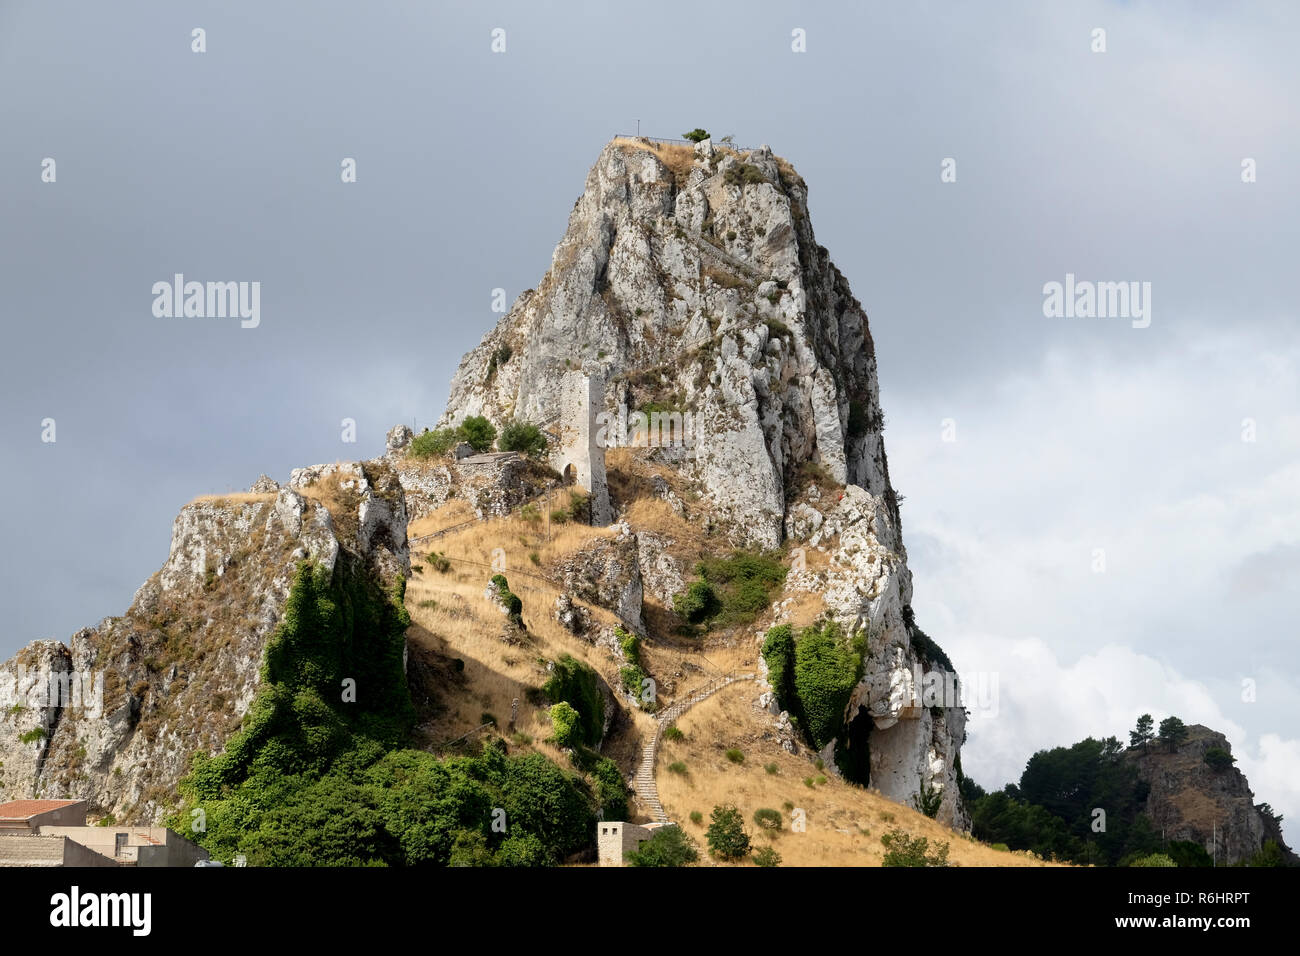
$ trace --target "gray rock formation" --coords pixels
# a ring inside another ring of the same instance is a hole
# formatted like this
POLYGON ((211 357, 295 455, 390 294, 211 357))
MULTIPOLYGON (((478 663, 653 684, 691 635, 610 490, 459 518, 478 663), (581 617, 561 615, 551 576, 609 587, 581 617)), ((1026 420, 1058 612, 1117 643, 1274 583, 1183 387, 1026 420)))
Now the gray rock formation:
POLYGON ((1277 819, 1254 801, 1254 796, 1244 775, 1235 766, 1217 771, 1204 762, 1205 753, 1214 747, 1231 753, 1231 745, 1223 734, 1200 725, 1189 725, 1187 739, 1170 753, 1157 741, 1144 748, 1131 748, 1123 755, 1137 766, 1139 778, 1150 786, 1145 812, 1167 840, 1187 840, 1200 844, 1222 865, 1249 861, 1269 839, 1275 841, 1290 865, 1300 865, 1300 859, 1285 845, 1277 819))
MULTIPOLYGON (((650 426, 649 452, 679 470, 705 507, 692 510, 736 544, 772 549, 784 542, 825 551, 830 567, 792 572, 786 588, 823 594, 828 612, 848 628, 866 627, 871 633, 866 672, 845 717, 867 721, 872 784, 893 799, 914 804, 925 789, 943 790, 939 819, 962 828, 969 824, 958 795, 955 764, 964 735, 965 712, 958 706, 922 706, 917 677, 943 668, 914 648, 906 613, 913 590, 883 443, 875 355, 865 313, 812 231, 803 179, 765 147, 743 155, 705 142, 693 150, 655 147, 647 141, 616 140, 604 148, 591 171, 540 286, 521 294, 510 311, 463 360, 453 380, 444 426, 481 414, 499 424, 519 418, 547 426, 563 403, 566 377, 578 368, 604 383, 604 413, 621 421, 643 408, 692 421, 691 435, 665 437, 650 426)), ((662 545, 649 535, 630 556, 641 586, 664 602, 681 581, 681 571, 659 561, 662 545)), ((624 428, 606 433, 603 448, 623 441, 624 428)))
POLYGON ((34 642, 0 667, 0 799, 78 797, 126 822, 152 823, 175 801, 175 784, 187 772, 195 750, 218 751, 240 723, 258 687, 264 648, 281 616, 297 563, 305 558, 332 570, 344 560, 387 585, 395 574, 409 574, 404 498, 395 473, 380 461, 319 466, 295 470, 287 488, 262 477, 255 486, 256 496, 210 497, 186 505, 175 520, 168 560, 139 590, 127 612, 75 633, 66 645, 52 641, 34 642))

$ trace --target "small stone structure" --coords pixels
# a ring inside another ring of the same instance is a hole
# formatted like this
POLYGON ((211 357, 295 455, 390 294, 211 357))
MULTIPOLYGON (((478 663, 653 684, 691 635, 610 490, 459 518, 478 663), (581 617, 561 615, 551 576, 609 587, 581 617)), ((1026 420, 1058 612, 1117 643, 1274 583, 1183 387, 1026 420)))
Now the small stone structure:
POLYGON ((625 866, 624 855, 639 848, 640 844, 650 839, 658 829, 677 824, 660 822, 644 824, 638 824, 616 821, 610 822, 600 821, 597 825, 598 857, 600 866, 625 866))
POLYGON ((609 525, 613 516, 609 497, 606 473, 604 443, 598 440, 597 414, 603 406, 604 384, 603 374, 594 366, 587 366, 582 369, 569 372, 562 377, 559 416, 559 440, 552 450, 551 463, 567 483, 571 482, 587 490, 591 496, 591 522, 593 526, 609 525))

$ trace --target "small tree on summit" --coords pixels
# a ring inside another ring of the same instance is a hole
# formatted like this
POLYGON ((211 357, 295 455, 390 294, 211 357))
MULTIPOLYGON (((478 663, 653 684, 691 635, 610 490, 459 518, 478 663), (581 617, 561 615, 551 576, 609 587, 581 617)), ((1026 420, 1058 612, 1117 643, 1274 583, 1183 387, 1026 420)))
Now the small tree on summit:
POLYGON ((1140 746, 1145 750, 1148 744, 1154 737, 1154 724, 1153 717, 1149 714, 1143 714, 1138 718, 1135 729, 1130 732, 1130 747, 1136 747, 1140 746))
POLYGON ((710 138, 710 134, 706 130, 697 127, 693 130, 682 134, 684 139, 692 142, 697 143, 710 138))
POLYGON ((1159 739, 1167 747, 1170 752, 1175 752, 1177 748, 1188 736, 1188 731, 1184 723, 1175 716, 1170 716, 1161 722, 1159 726, 1159 739))

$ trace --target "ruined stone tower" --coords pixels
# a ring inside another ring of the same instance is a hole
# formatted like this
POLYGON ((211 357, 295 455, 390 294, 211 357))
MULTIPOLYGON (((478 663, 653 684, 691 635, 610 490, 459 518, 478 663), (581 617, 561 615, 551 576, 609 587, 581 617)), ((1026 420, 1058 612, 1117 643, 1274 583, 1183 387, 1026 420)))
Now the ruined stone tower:
POLYGON ((591 496, 591 522, 597 526, 608 525, 613 519, 607 484, 604 444, 598 440, 597 414, 603 404, 604 376, 594 365, 583 369, 565 373, 561 380, 560 402, 558 426, 559 440, 552 452, 551 463, 565 479, 587 490, 591 496))

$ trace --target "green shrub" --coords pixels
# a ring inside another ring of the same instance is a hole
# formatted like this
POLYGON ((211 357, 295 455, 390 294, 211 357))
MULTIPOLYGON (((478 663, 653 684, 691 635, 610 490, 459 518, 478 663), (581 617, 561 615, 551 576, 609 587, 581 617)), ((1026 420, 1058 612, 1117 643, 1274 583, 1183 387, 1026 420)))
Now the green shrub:
POLYGON ((711 586, 706 581, 696 580, 689 585, 686 592, 675 597, 674 604, 676 612, 691 624, 698 625, 717 614, 722 607, 711 586))
POLYGON ((443 428, 430 431, 426 430, 419 435, 413 438, 408 447, 408 455, 418 459, 425 459, 444 456, 450 453, 458 441, 457 430, 450 428, 443 428))
POLYGON ((759 169, 754 165, 741 162, 729 168, 724 176, 725 185, 744 187, 745 185, 760 184, 768 182, 759 169))
POLYGON ((1134 860, 1130 865, 1132 867, 1176 867, 1176 864, 1172 858, 1163 853, 1153 853, 1134 860))
POLYGON ((989 847, 993 850, 1003 852, 1009 852, 1009 848, 1007 844, 1003 843, 994 843, 989 847))
POLYGON ((630 633, 620 626, 616 626, 614 633, 626 661, 631 664, 641 664, 640 649, 640 641, 637 635, 630 633))
POLYGON ((710 134, 706 130, 697 127, 691 131, 682 134, 683 139, 696 143, 710 138, 710 134))
POLYGON ((715 806, 711 814, 711 822, 707 831, 707 840, 710 851, 722 860, 736 860, 745 857, 750 852, 750 838, 744 828, 743 819, 738 809, 733 805, 715 806))
POLYGON ((780 830, 782 825, 782 815, 779 811, 769 808, 761 808, 756 810, 753 816, 755 824, 764 829, 771 830, 780 830))
POLYGON ((482 453, 490 449, 497 436, 497 430, 488 419, 482 416, 469 416, 461 423, 457 430, 457 437, 468 444, 476 451, 482 453))
POLYGON ((547 435, 537 426, 527 422, 513 421, 503 427, 498 440, 498 446, 501 451, 513 451, 521 453, 531 458, 539 458, 546 453, 548 445, 547 435))
POLYGON ((628 790, 622 773, 612 760, 603 757, 598 760, 593 770, 596 786, 596 797, 602 811, 602 818, 606 820, 626 820, 630 814, 628 799, 628 790))
POLYGON ((636 850, 625 853, 625 862, 631 866, 672 867, 686 866, 697 861, 699 856, 695 843, 680 827, 670 825, 657 828, 649 840, 642 842, 636 850))
POLYGON ((567 519, 580 523, 590 523, 590 496, 573 490, 570 494, 570 501, 566 515, 567 519))
POLYGON ((780 855, 771 847, 762 847, 755 851, 751 857, 755 865, 761 867, 776 867, 780 865, 781 861, 780 855))
POLYGON ((924 837, 911 837, 903 830, 896 828, 881 836, 881 842, 887 848, 881 865, 888 867, 948 867, 949 843, 937 843, 933 852, 929 848, 929 840, 924 837))
POLYGON ((702 825, 703 819, 703 814, 699 811, 690 811, 689 817, 692 823, 696 825, 702 825))
POLYGON ((838 624, 831 622, 805 628, 796 643, 794 677, 795 692, 806 732, 816 749, 821 750, 840 733, 849 699, 861 676, 864 642, 859 634, 850 640, 844 636, 838 624))
POLYGON ((1202 760, 1213 770, 1219 772, 1226 770, 1232 766, 1235 762, 1235 758, 1225 749, 1217 747, 1212 747, 1207 749, 1202 760))
POLYGON ((725 751, 725 756, 727 760, 735 764, 742 764, 745 758, 743 752, 736 748, 730 748, 725 751))
POLYGON ((482 712, 480 718, 480 725, 486 725, 497 726, 498 722, 495 716, 489 712, 482 712))
POLYGON ((687 765, 681 761, 677 761, 669 764, 667 769, 671 773, 678 775, 685 776, 688 772, 687 765))
POLYGON ((591 747, 599 746, 603 733, 605 710, 604 698, 599 689, 599 678, 594 669, 587 664, 567 654, 563 654, 552 665, 550 675, 540 691, 553 703, 566 702, 579 713, 580 727, 580 742, 591 747))
POLYGON ((727 558, 714 558, 700 562, 696 569, 698 574, 713 587, 721 604, 721 624, 741 624, 750 622, 770 605, 772 596, 783 584, 788 570, 773 556, 749 552, 737 551, 727 558))
POLYGON ((639 700, 645 687, 646 676, 639 664, 629 664, 620 669, 620 679, 625 691, 630 695, 639 700))
POLYGON ((522 626, 522 600, 510 590, 507 578, 501 574, 495 574, 490 580, 500 601, 505 608, 511 621, 517 625, 522 626))
POLYGON ((440 759, 429 753, 403 748, 415 719, 403 667, 404 634, 410 622, 402 603, 405 583, 400 579, 385 593, 342 553, 332 573, 304 562, 297 568, 283 614, 266 647, 259 688, 242 727, 215 757, 200 751, 179 786, 180 805, 164 824, 202 844, 216 859, 245 854, 251 866, 487 865, 499 862, 556 866, 575 853, 594 850, 596 807, 586 784, 536 752, 512 758, 499 738, 483 741, 480 755, 440 759), (345 675, 369 690, 352 703, 339 702, 338 686, 345 675), (491 830, 494 806, 506 810, 510 839, 491 830), (202 808, 208 828, 200 834, 190 830, 191 810, 202 808))
POLYGON ((680 741, 685 739, 685 734, 674 725, 666 728, 663 732, 664 739, 672 741, 680 741))
POLYGON ((760 651, 768 667, 768 677, 779 705, 783 710, 792 711, 794 706, 794 655, 795 645, 793 629, 789 623, 770 628, 760 651))
POLYGON ((569 512, 565 509, 553 509, 550 513, 550 519, 553 523, 562 524, 567 523, 569 519, 569 512))
POLYGON ((775 775, 779 773, 779 767, 777 763, 773 762, 764 765, 764 771, 770 775, 775 775))
POLYGON ((425 556, 425 561, 432 568, 439 573, 446 573, 450 570, 451 564, 450 560, 443 554, 439 552, 431 552, 425 556))
POLYGON ((19 735, 20 742, 24 744, 31 744, 43 739, 46 735, 46 731, 41 726, 30 730, 19 735))
POLYGON ((577 710, 565 701, 561 701, 551 706, 550 713, 555 741, 558 746, 566 748, 573 747, 581 743, 580 716, 577 710))
POLYGON ((943 791, 942 787, 932 787, 924 784, 916 796, 917 806, 924 815, 932 819, 936 817, 941 804, 943 791))

